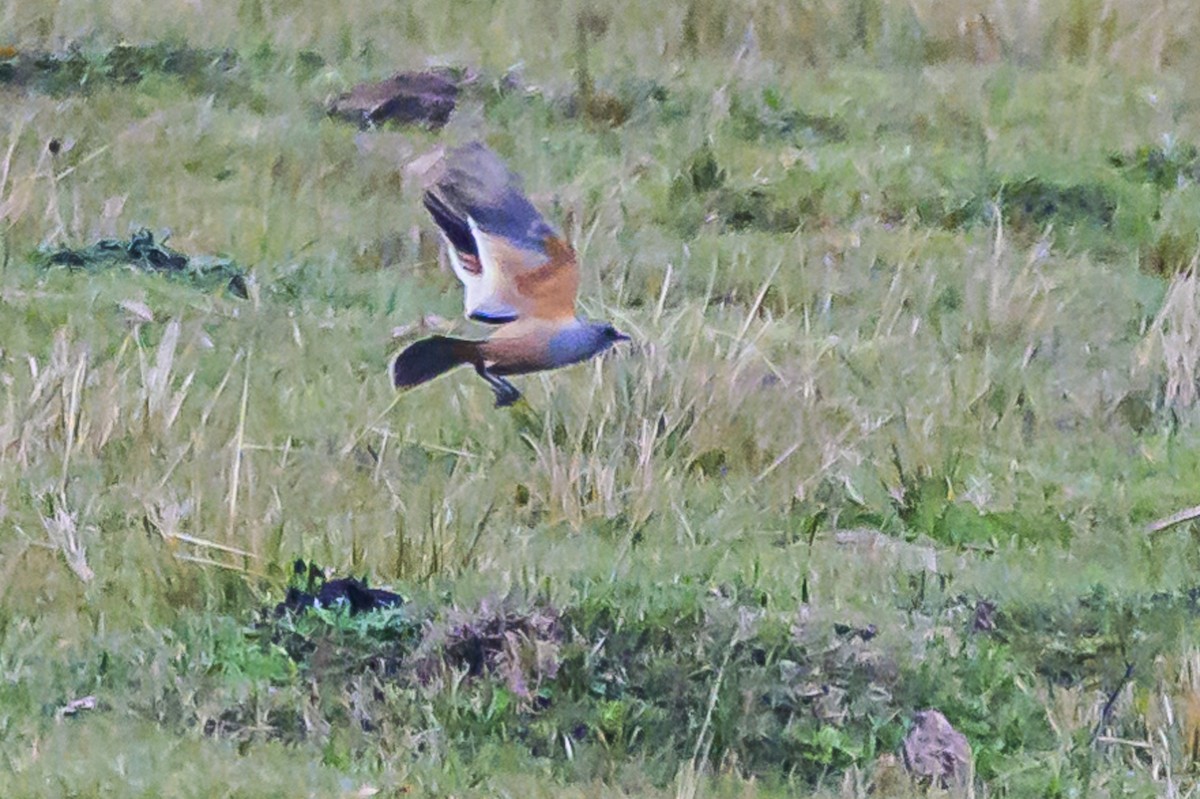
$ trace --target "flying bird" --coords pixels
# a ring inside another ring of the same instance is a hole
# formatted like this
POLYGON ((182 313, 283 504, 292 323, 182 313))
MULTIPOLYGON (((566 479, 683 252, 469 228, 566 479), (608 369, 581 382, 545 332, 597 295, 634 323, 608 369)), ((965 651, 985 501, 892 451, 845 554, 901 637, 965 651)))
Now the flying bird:
POLYGON ((477 142, 448 152, 443 174, 424 194, 424 203, 443 235, 455 274, 464 285, 466 317, 497 327, 487 339, 475 340, 436 335, 411 344, 392 363, 392 378, 397 389, 421 385, 460 365, 470 365, 494 390, 497 408, 513 404, 522 394, 504 377, 557 368, 589 359, 630 338, 608 323, 580 319, 574 311, 580 276, 576 255, 570 244, 552 228, 524 194, 520 180, 487 146, 477 142))

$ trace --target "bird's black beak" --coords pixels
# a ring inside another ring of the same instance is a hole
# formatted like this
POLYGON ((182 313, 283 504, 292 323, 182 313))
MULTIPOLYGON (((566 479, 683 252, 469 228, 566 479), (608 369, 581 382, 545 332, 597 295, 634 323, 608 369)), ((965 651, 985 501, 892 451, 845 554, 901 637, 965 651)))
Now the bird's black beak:
POLYGON ((618 331, 614 332, 613 340, 616 342, 627 341, 632 341, 631 337, 625 334, 618 331))

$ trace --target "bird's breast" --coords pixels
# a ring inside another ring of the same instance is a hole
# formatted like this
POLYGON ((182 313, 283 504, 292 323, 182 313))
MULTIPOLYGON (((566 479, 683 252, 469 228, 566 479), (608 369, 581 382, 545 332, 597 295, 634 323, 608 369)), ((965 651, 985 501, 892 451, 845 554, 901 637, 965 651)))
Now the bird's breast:
POLYGON ((531 331, 521 336, 496 336, 481 344, 480 349, 488 369, 498 375, 521 374, 543 370, 553 366, 548 356, 549 348, 550 334, 540 331, 531 331))

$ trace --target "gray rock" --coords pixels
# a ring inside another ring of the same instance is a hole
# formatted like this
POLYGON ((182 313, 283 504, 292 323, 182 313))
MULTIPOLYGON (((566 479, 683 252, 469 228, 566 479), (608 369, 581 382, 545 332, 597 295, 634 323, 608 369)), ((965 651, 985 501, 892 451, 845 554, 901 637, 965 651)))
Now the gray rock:
POLYGON ((917 779, 933 783, 943 788, 969 789, 973 772, 973 759, 969 742, 963 734, 954 729, 942 713, 931 709, 915 713, 912 727, 903 743, 902 751, 905 768, 917 779))
POLYGON ((380 82, 359 84, 350 91, 339 96, 330 104, 329 113, 333 116, 367 127, 391 121, 401 124, 421 124, 435 130, 445 125, 455 107, 459 85, 445 74, 431 71, 400 73, 380 82))

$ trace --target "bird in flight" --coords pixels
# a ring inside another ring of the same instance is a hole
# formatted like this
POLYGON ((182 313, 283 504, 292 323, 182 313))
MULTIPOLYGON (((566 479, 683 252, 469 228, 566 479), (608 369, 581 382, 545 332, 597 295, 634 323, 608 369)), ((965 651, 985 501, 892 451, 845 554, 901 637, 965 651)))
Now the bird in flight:
POLYGON ((484 144, 476 142, 448 152, 442 176, 425 192, 424 203, 444 237, 454 272, 464 286, 466 317, 497 327, 482 341, 434 335, 411 344, 392 362, 393 385, 402 389, 420 385, 462 365, 471 365, 495 392, 497 408, 514 404, 522 394, 504 377, 552 369, 587 360, 630 338, 608 323, 580 319, 574 311, 580 276, 576 255, 571 245, 550 226, 525 195, 519 178, 484 144))

